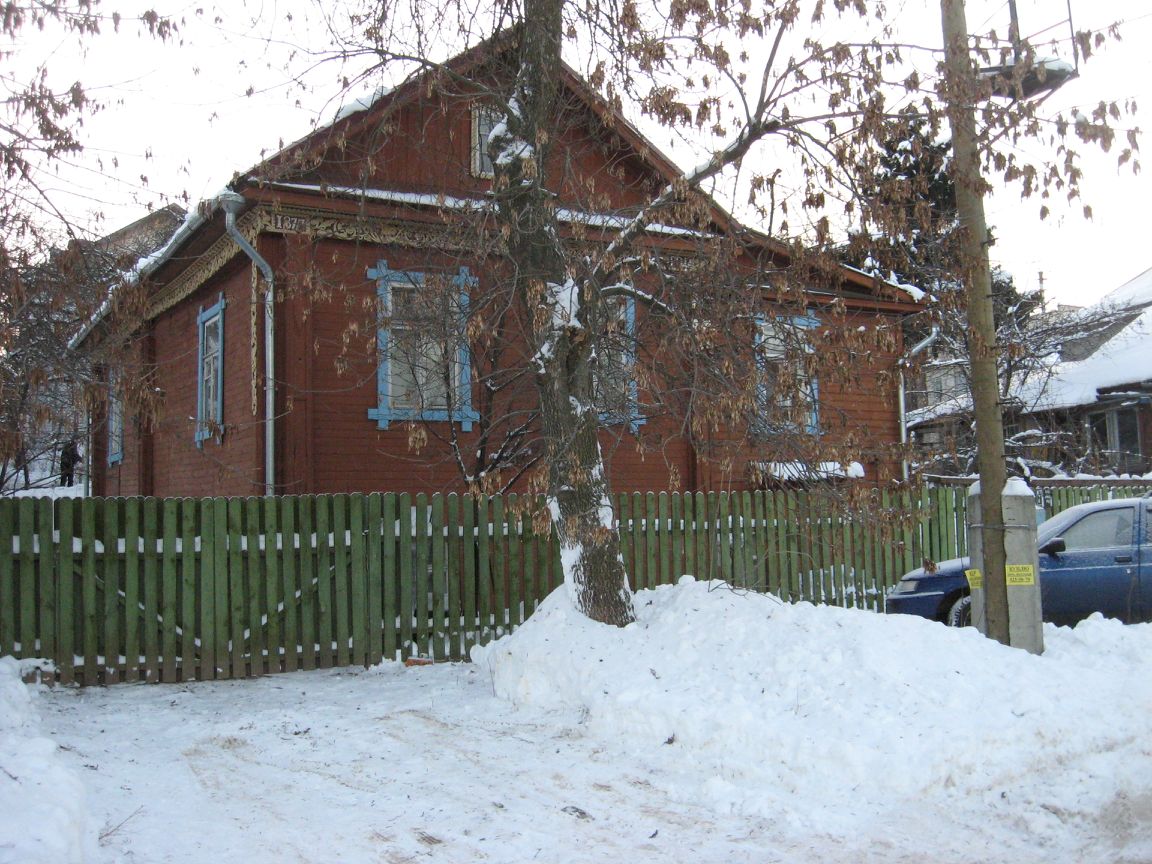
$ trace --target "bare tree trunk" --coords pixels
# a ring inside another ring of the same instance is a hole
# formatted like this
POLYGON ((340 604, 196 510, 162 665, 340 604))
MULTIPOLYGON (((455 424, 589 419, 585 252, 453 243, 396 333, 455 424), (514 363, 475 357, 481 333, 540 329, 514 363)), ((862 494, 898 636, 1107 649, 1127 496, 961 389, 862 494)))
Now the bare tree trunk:
POLYGON ((992 299, 992 285, 987 245, 989 238, 983 204, 983 180, 980 168, 972 103, 977 90, 975 72, 967 49, 967 29, 963 0, 941 0, 944 32, 949 114, 954 149, 957 208, 963 230, 962 249, 967 298, 972 392, 977 443, 977 463, 981 486, 981 521, 987 636, 1008 645, 1009 633, 1002 496, 1006 478, 1003 425, 999 397, 996 335, 992 299))
POLYGON ((613 518, 608 485, 597 435, 599 418, 594 399, 592 357, 601 300, 595 284, 577 285, 574 275, 567 272, 551 194, 545 186, 545 165, 559 100, 563 0, 527 0, 521 34, 519 69, 505 119, 506 129, 494 134, 489 148, 494 160, 496 194, 518 292, 534 313, 533 336, 548 472, 547 492, 561 544, 565 578, 577 609, 594 620, 623 627, 635 618, 613 518))
MULTIPOLYGON (((591 370, 586 358, 576 360, 576 368, 562 370, 562 375, 541 375, 541 411, 549 460, 549 496, 560 539, 565 576, 578 609, 594 620, 622 626, 635 619, 620 551, 618 534, 614 525, 610 497, 597 436, 598 417, 595 411, 575 409, 580 404, 591 406, 576 392, 591 390, 591 370)), ((570 359, 582 352, 576 350, 567 352, 570 359)))

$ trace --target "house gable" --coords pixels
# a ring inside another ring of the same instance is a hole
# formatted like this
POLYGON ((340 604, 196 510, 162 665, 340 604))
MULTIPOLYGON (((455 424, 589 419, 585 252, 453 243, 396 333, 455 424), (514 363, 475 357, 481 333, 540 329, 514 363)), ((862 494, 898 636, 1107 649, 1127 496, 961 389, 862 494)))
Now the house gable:
MULTIPOLYGON (((238 175, 231 185, 264 205, 242 217, 238 227, 251 244, 263 232, 336 237, 360 242, 447 245, 463 242, 443 235, 445 210, 490 207, 491 179, 474 171, 474 125, 484 104, 485 84, 512 73, 501 67, 517 34, 503 33, 347 113, 238 175)), ((561 219, 575 237, 608 236, 659 190, 680 180, 681 170, 565 64, 562 69, 562 107, 547 176, 556 178, 554 190, 561 219)), ((768 270, 795 270, 793 281, 834 301, 906 314, 918 308, 904 293, 876 278, 844 266, 820 263, 812 270, 794 267, 795 248, 738 224, 711 197, 696 192, 690 206, 662 211, 644 234, 664 234, 661 246, 693 256, 701 238, 741 235, 743 249, 768 270), (666 242, 679 231, 682 242, 666 242)), ((211 200, 184 224, 167 248, 136 268, 154 284, 147 317, 153 317, 187 296, 241 251, 225 233, 217 201, 211 200)))
MULTIPOLYGON (((491 192, 492 177, 476 170, 477 127, 486 112, 498 113, 492 94, 515 73, 509 64, 514 33, 506 33, 428 71, 321 128, 238 176, 235 186, 331 189, 346 195, 356 189, 471 201, 486 201, 491 192)), ((682 171, 565 64, 561 70, 560 112, 553 130, 555 137, 547 170, 558 207, 585 214, 633 213, 661 189, 679 180, 682 171)), ((698 193, 698 202, 690 228, 720 233, 733 229, 733 219, 707 196, 698 193)))

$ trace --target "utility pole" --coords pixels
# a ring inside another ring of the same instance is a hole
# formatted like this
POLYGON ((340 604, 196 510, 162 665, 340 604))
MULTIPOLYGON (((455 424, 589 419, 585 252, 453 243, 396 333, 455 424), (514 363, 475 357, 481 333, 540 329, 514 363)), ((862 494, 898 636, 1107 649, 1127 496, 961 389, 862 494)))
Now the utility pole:
POLYGON ((990 240, 984 209, 985 186, 976 139, 974 103, 979 91, 977 74, 968 47, 968 36, 964 0, 941 0, 945 61, 944 96, 952 135, 954 172, 957 205, 962 231, 962 265, 967 297, 968 340, 980 486, 980 528, 983 563, 984 606, 987 624, 986 635, 1009 645, 1008 597, 1005 570, 1005 534, 1002 497, 1006 479, 1003 426, 999 394, 996 339, 988 247, 990 240))

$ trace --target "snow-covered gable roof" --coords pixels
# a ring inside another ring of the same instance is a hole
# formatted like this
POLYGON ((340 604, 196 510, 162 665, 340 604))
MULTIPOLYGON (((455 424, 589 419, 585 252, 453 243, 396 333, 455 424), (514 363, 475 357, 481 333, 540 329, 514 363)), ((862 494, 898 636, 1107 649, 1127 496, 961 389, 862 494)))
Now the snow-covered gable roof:
MULTIPOLYGON (((183 208, 170 206, 164 209, 174 218, 181 218, 180 224, 169 230, 163 230, 157 237, 164 237, 155 248, 139 257, 135 262, 119 272, 109 284, 107 294, 101 304, 68 343, 68 348, 73 351, 80 346, 111 311, 120 284, 133 284, 145 278, 169 258, 175 250, 205 222, 204 205, 186 213, 183 208)), ((112 238, 128 232, 150 218, 146 217, 108 236, 112 238)))
MULTIPOLYGON (((300 139, 282 148, 246 171, 238 173, 230 187, 239 190, 246 182, 258 185, 274 178, 282 181, 301 179, 299 168, 307 163, 307 155, 323 154, 335 147, 340 150, 350 140, 379 124, 381 115, 422 98, 433 88, 442 72, 455 80, 466 79, 506 52, 514 50, 520 36, 520 28, 514 27, 499 32, 480 43, 443 62, 439 69, 421 69, 395 87, 384 85, 341 107, 331 121, 321 124, 300 139)), ((676 183, 683 174, 682 168, 633 125, 617 107, 612 105, 593 89, 571 66, 562 61, 559 70, 560 83, 566 91, 581 101, 607 130, 611 130, 642 163, 665 183, 676 183)), ((730 229, 734 222, 732 215, 710 196, 706 196, 713 220, 723 229, 730 229)), ((787 251, 781 243, 780 250, 786 255, 787 251)))
MULTIPOLYGON (((308 152, 322 152, 337 142, 348 140, 380 120, 378 115, 424 94, 437 73, 426 70, 395 87, 383 86, 343 106, 331 120, 239 175, 230 186, 238 191, 245 183, 257 186, 281 185, 296 179, 301 192, 309 182, 296 172, 279 170, 308 152)), ((645 165, 665 183, 677 184, 685 174, 685 169, 635 126, 616 105, 611 104, 585 81, 575 69, 562 61, 559 68, 561 85, 573 95, 645 165)), ((443 69, 453 75, 464 78, 499 54, 513 49, 519 37, 518 28, 510 28, 444 62, 443 69)), ((860 269, 840 263, 839 272, 844 282, 871 291, 881 286, 898 302, 922 303, 926 294, 918 286, 903 284, 895 276, 860 269)), ((738 230, 747 236, 756 236, 761 247, 784 259, 791 259, 792 252, 785 243, 753 224, 742 222, 703 189, 696 189, 707 201, 711 220, 721 232, 738 230)), ((599 215, 569 211, 564 221, 582 222, 590 226, 619 229, 628 221, 609 214, 599 215)), ((344 186, 339 194, 372 192, 377 201, 387 197, 396 202, 404 193, 386 190, 370 190, 344 186)), ((423 200, 406 203, 444 205, 444 195, 415 195, 423 200)), ((670 225, 650 226, 647 233, 674 234, 670 225)), ((341 186, 321 183, 311 185, 333 192, 341 186)), ((694 235, 699 232, 682 228, 681 233, 694 235)))
POLYGON ((970 395, 965 391, 940 400, 924 407, 908 410, 906 414, 906 421, 908 428, 913 429, 923 425, 929 425, 948 418, 969 416, 972 410, 972 403, 970 395))
MULTIPOLYGON (((1149 347, 1149 341, 1152 337, 1152 305, 1150 305, 1102 346, 1085 359, 1060 364, 1049 379, 1028 392, 1018 394, 1027 407, 1025 411, 1039 411, 1090 405, 1098 401, 1098 390, 1132 385, 1135 389, 1152 381, 1152 351, 1149 347)), ((1117 291, 1100 303, 1105 306, 1117 291)), ((1148 286, 1152 289, 1152 279, 1148 279, 1148 286)), ((1131 282, 1121 288, 1133 286, 1131 282)))
POLYGON ((1118 308, 1138 308, 1152 304, 1152 267, 1125 283, 1104 297, 1101 303, 1109 304, 1118 308))

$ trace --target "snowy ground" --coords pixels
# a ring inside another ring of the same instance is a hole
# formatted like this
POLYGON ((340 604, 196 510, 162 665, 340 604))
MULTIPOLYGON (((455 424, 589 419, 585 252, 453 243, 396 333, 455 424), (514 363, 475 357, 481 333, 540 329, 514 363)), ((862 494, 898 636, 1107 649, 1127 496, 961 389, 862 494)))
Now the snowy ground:
POLYGON ((636 595, 640 622, 621 632, 572 615, 564 594, 554 595, 518 633, 476 654, 474 664, 300 673, 251 681, 79 689, 19 686, 11 659, 0 664, 0 863, 61 864, 68 861, 281 864, 285 862, 724 862, 1152 862, 1152 624, 1126 627, 1096 618, 1072 630, 1046 629, 1046 655, 1036 658, 924 620, 809 606, 688 582, 636 595))

